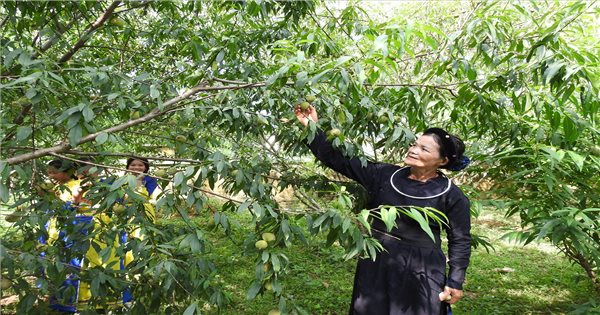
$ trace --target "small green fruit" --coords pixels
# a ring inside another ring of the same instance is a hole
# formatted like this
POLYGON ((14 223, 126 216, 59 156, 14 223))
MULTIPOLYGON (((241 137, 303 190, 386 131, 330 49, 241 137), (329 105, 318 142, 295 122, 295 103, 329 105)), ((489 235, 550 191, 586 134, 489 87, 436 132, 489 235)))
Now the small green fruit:
POLYGON ((187 140, 186 136, 182 135, 177 135, 175 139, 177 140, 175 141, 181 142, 185 142, 187 140))
POLYGON ((155 174, 158 177, 165 177, 167 174, 166 170, 162 169, 160 169, 156 171, 155 174))
POLYGON ((272 283, 271 282, 267 282, 264 286, 265 289, 269 291, 272 291, 273 289, 272 283))
POLYGON ((48 182, 45 182, 40 184, 40 188, 42 188, 44 190, 48 191, 54 188, 54 185, 52 183, 48 182))
POLYGON ((264 263, 262 266, 263 273, 264 271, 265 273, 269 271, 271 267, 269 263, 264 263))
POLYGON ((113 212, 117 214, 121 214, 122 213, 126 210, 126 207, 123 205, 119 204, 115 204, 114 206, 113 204, 113 212))
POLYGON ((267 119, 261 116, 258 116, 257 121, 259 125, 267 125, 268 123, 267 119))
POLYGON ((280 311, 276 309, 272 309, 274 310, 270 310, 268 314, 269 315, 281 315, 280 311))
POLYGON ((268 246, 268 245, 267 241, 264 240, 260 240, 255 243, 255 247, 260 250, 263 250, 267 248, 268 246))
POLYGON ((11 280, 6 278, 2 278, 0 282, 0 288, 1 290, 5 290, 11 287, 12 286, 12 282, 11 280))
POLYGON ((169 167, 171 168, 167 169, 167 173, 171 175, 173 175, 178 172, 178 169, 175 167, 169 167))
POLYGON ((215 223, 214 217, 211 216, 208 220, 207 225, 208 228, 213 229, 216 225, 216 221, 215 223))
POLYGON ((262 233, 262 239, 269 243, 273 242, 277 239, 276 238, 275 234, 268 232, 264 233, 262 233))
POLYGON ((22 214, 21 212, 17 211, 14 212, 10 214, 6 215, 5 220, 8 222, 12 223, 16 222, 21 218, 22 214))
POLYGON ((112 17, 114 18, 110 19, 109 24, 114 26, 123 27, 124 27, 126 23, 125 22, 123 19, 116 17, 112 17))
POLYGON ((140 114, 141 115, 139 111, 134 111, 130 116, 130 118, 135 119, 136 119, 140 118, 140 114))
POLYGON ((314 95, 307 95, 305 98, 307 102, 314 102, 316 100, 316 96, 314 95))
POLYGON ((308 110, 310 107, 310 103, 308 102, 303 102, 299 104, 300 109, 304 111, 308 110))
POLYGON ((20 107, 26 104, 29 104, 30 102, 30 101, 27 97, 23 96, 13 102, 12 105, 14 105, 16 107, 20 107))
POLYGON ((379 116, 378 121, 378 122, 383 124, 388 122, 389 120, 389 118, 385 115, 381 115, 383 116, 379 116))
POLYGON ((38 252, 43 252, 47 251, 48 247, 48 245, 46 244, 42 244, 40 243, 35 246, 37 247, 35 247, 38 252))
POLYGON ((330 130, 329 133, 330 136, 335 137, 339 136, 341 133, 341 132, 338 128, 334 128, 330 130))
POLYGON ((600 156, 600 146, 596 145, 595 145, 593 146, 592 146, 591 150, 592 154, 597 155, 595 156, 600 156))

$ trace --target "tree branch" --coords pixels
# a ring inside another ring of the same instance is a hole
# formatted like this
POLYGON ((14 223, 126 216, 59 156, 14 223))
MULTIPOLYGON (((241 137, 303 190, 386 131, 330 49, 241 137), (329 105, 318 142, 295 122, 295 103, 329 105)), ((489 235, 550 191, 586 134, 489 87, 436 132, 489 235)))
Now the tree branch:
MULTIPOLYGON (((82 164, 90 165, 98 167, 117 170, 125 172, 132 173, 139 175, 145 175, 145 173, 137 171, 130 170, 123 168, 104 165, 72 158, 56 153, 50 153, 50 155, 60 158, 76 162, 82 164)), ((207 194, 227 200, 235 202, 241 204, 244 202, 231 198, 232 197, 222 195, 193 185, 189 185, 187 186, 194 188, 207 194)), ((160 177, 154 175, 151 177, 158 179, 166 181, 171 182, 172 180, 168 178, 160 177)))
MULTIPOLYGON (((118 132, 149 121, 168 112, 174 108, 178 107, 177 103, 189 98, 194 95, 200 92, 224 90, 235 90, 239 89, 261 87, 267 84, 263 82, 258 83, 252 83, 239 86, 225 86, 207 87, 202 83, 180 95, 165 102, 162 110, 156 108, 140 118, 131 120, 121 124, 101 130, 83 137, 80 140, 75 146, 95 140, 96 137, 103 132, 108 133, 118 132)), ((24 162, 55 153, 65 152, 73 146, 64 141, 57 145, 9 158, 5 161, 10 165, 24 162)))
MULTIPOLYGON (((453 96, 456 96, 456 92, 451 88, 447 87, 449 85, 440 85, 418 84, 412 84, 408 83, 406 84, 365 84, 365 86, 382 87, 422 87, 429 88, 446 90, 450 92, 453 96)), ((457 85, 461 83, 456 83, 458 84, 451 84, 453 85, 457 85)))
POLYGON ((66 53, 58 60, 58 63, 63 63, 67 61, 81 48, 82 48, 85 43, 98 28, 102 26, 111 15, 121 2, 122 1, 115 1, 109 6, 101 16, 97 18, 95 22, 91 24, 87 31, 83 34, 75 45, 66 53))
POLYGON ((63 153, 84 156, 104 156, 121 157, 144 158, 150 160, 168 161, 179 162, 183 162, 196 164, 200 164, 204 163, 203 161, 187 159, 173 158, 162 157, 146 156, 142 156, 129 153, 124 153, 116 152, 112 153, 96 152, 89 152, 74 150, 68 150, 63 153))

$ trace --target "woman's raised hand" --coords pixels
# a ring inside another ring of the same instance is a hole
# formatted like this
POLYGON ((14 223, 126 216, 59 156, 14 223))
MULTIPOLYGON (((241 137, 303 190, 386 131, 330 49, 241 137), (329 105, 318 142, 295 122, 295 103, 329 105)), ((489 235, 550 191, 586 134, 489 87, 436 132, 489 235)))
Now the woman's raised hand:
POLYGON ((302 125, 306 127, 308 125, 309 121, 310 120, 316 123, 318 120, 318 116, 315 108, 311 105, 307 106, 309 107, 305 109, 303 109, 301 105, 296 105, 294 112, 298 120, 302 125))

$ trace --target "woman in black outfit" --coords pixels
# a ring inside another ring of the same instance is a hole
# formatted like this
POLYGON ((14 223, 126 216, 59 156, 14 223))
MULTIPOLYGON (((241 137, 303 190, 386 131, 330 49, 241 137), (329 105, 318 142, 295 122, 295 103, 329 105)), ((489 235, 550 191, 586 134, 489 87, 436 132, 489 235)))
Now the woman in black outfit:
MULTIPOLYGON (((448 241, 448 262, 441 248, 440 226, 432 222, 431 228, 435 237, 435 242, 422 230, 417 222, 400 214, 394 227, 389 233, 381 220, 375 219, 372 224, 372 232, 385 249, 374 262, 370 259, 359 259, 356 270, 350 314, 359 315, 409 314, 414 315, 451 314, 450 305, 459 301, 463 295, 462 286, 469 261, 471 240, 470 231, 470 204, 468 198, 438 168, 457 170, 464 168, 469 160, 464 155, 464 144, 460 139, 438 128, 431 128, 426 130, 409 149, 404 161, 405 167, 390 164, 369 162, 364 168, 359 159, 346 157, 332 146, 321 130, 309 145, 310 150, 326 166, 360 183, 369 193, 368 209, 377 209, 382 206, 403 206, 432 207, 444 213, 448 219, 448 225, 444 226, 448 241), (450 269, 446 277, 446 261, 450 269)), ((296 107, 295 114, 302 125, 307 126, 310 120, 317 122, 318 118, 315 108, 311 106, 306 110, 296 107)))

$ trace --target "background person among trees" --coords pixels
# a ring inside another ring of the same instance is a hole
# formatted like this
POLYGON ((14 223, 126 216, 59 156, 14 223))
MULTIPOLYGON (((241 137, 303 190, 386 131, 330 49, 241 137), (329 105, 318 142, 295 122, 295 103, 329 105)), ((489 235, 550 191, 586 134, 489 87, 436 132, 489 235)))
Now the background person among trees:
MULTIPOLYGON (((56 184, 55 193, 58 199, 63 202, 61 209, 51 209, 53 216, 46 225, 47 233, 39 237, 40 243, 52 245, 60 250, 60 257, 65 264, 66 269, 71 271, 80 270, 84 264, 84 256, 89 247, 89 243, 84 239, 91 227, 93 217, 82 213, 88 208, 78 205, 82 200, 81 181, 76 175, 74 164, 64 160, 57 159, 48 163, 47 173, 49 178, 56 184)), ((54 310, 73 313, 77 311, 77 302, 87 300, 91 297, 88 285, 80 282, 76 273, 72 273, 67 276, 67 280, 60 285, 50 297, 50 308, 54 310)))
MULTIPOLYGON (((108 229, 113 219, 107 211, 98 211, 99 207, 84 198, 86 193, 90 192, 95 195, 99 185, 107 184, 105 179, 100 176, 100 170, 92 171, 94 166, 85 162, 95 163, 94 158, 85 156, 78 159, 77 168, 77 176, 81 182, 81 186, 80 193, 74 198, 80 202, 84 202, 85 206, 90 209, 85 212, 93 216, 94 223, 93 236, 90 246, 85 255, 86 260, 83 265, 83 269, 94 268, 109 268, 114 271, 119 270, 125 270, 124 262, 124 258, 120 257, 118 249, 124 242, 119 240, 124 236, 126 241, 126 233, 115 231, 108 229), (107 243, 112 243, 110 252, 107 256, 101 254, 106 247, 108 247, 107 243)), ((119 293, 120 297, 117 300, 114 296, 108 297, 107 303, 120 305, 124 305, 132 300, 132 296, 130 288, 126 288, 119 293)), ((85 282, 80 290, 82 296, 85 296, 87 301, 92 298, 92 293, 89 285, 85 282)), ((110 284, 106 283, 103 285, 107 286, 110 284)), ((108 292, 112 292, 111 291, 104 289, 108 292)))
MULTIPOLYGON (((148 159, 139 157, 140 158, 128 158, 126 164, 126 168, 133 171, 140 172, 144 173, 144 175, 138 178, 138 184, 143 185, 145 188, 149 198, 151 197, 158 185, 157 181, 155 178, 148 175, 147 174, 149 170, 150 166, 148 159)), ((133 175, 139 176, 138 172, 133 175)))
MULTIPOLYGON (((309 144, 309 148, 318 159, 328 167, 358 182, 365 187, 369 195, 368 209, 378 209, 382 206, 431 207, 443 212, 448 218, 448 226, 444 226, 448 236, 449 274, 446 279, 446 258, 441 248, 440 225, 431 226, 435 238, 435 242, 421 229, 418 223, 408 217, 400 216, 396 221, 397 226, 388 233, 383 221, 374 218, 372 231, 385 250, 378 255, 375 261, 368 259, 360 259, 356 270, 350 314, 424 314, 448 314, 450 304, 458 302, 463 295, 462 287, 469 262, 471 248, 470 223, 470 204, 468 198, 439 169, 461 170, 469 163, 464 154, 464 144, 460 139, 439 128, 431 128, 426 130, 409 149, 404 161, 406 168, 390 164, 369 162, 364 168, 358 158, 347 158, 328 141, 324 133, 319 130, 314 140, 309 144)), ((309 121, 318 122, 318 116, 314 107, 310 106, 304 111, 299 105, 294 113, 302 125, 307 126, 309 121)))

